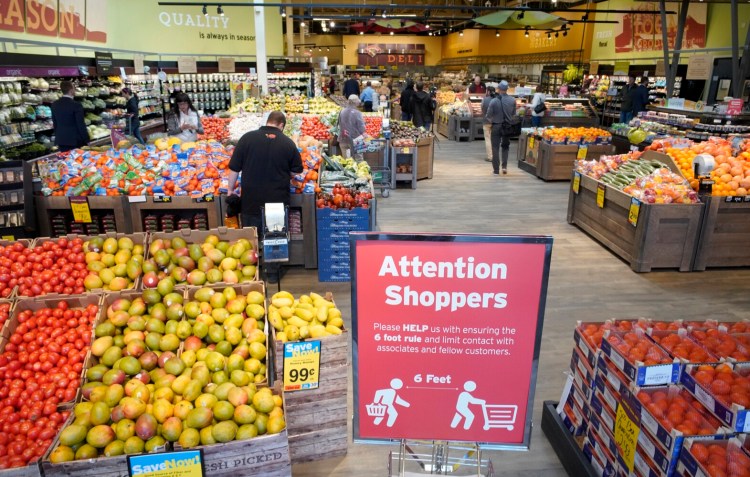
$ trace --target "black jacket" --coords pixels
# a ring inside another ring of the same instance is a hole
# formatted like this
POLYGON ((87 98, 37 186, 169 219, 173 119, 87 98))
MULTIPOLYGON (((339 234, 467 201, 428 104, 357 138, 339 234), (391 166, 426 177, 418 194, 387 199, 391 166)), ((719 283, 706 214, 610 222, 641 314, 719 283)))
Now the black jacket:
POLYGON ((343 91, 343 96, 346 98, 353 94, 359 96, 360 92, 359 82, 355 78, 350 78, 344 82, 343 91))
POLYGON ((401 93, 400 100, 399 102, 402 112, 408 113, 412 113, 411 104, 411 100, 412 96, 415 92, 412 84, 408 84, 401 93))
POLYGON ((412 120, 415 127, 422 127, 429 123, 432 123, 433 111, 434 113, 433 102, 428 92, 422 91, 417 91, 411 95, 411 102, 410 107, 413 115, 412 120))
POLYGON ((64 146, 77 148, 89 144, 89 139, 88 131, 84 122, 84 111, 82 105, 72 98, 64 96, 53 103, 51 107, 56 146, 64 146))
POLYGON ((128 100, 126 104, 126 113, 132 115, 130 118, 130 125, 131 133, 140 125, 139 112, 139 101, 138 96, 134 94, 128 100))

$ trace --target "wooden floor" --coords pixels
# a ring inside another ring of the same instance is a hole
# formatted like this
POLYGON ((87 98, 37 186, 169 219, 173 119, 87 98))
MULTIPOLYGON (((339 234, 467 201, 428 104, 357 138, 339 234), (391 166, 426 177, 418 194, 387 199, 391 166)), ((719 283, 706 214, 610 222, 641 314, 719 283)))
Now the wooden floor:
MULTIPOLYGON (((380 231, 403 232, 510 234, 546 234, 554 237, 551 270, 533 419, 534 426, 530 452, 487 452, 498 476, 549 477, 566 475, 540 428, 542 401, 559 399, 573 347, 572 334, 577 320, 599 321, 612 317, 652 317, 665 320, 713 318, 735 320, 750 317, 750 270, 718 270, 688 273, 669 271, 636 274, 622 261, 580 230, 566 223, 566 213, 569 182, 546 183, 516 168, 516 143, 512 142, 508 176, 493 176, 490 163, 484 161, 484 142, 457 143, 443 139, 436 146, 434 179, 419 181, 416 190, 399 187, 388 199, 378 199, 378 225, 380 231)), ((350 444, 347 457, 293 466, 294 476, 388 476, 388 455, 396 446, 350 444)), ((350 317, 350 288, 348 283, 318 283, 316 270, 291 269, 282 281, 282 287, 294 293, 332 291, 339 306, 350 317)))

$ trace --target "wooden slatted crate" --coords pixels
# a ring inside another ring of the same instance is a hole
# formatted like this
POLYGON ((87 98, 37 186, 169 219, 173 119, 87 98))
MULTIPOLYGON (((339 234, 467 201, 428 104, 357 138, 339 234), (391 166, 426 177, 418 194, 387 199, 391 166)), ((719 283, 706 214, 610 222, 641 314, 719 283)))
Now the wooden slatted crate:
MULTIPOLYGON (((574 167, 580 145, 556 145, 542 142, 539 146, 539 155, 537 165, 537 176, 545 181, 558 180, 570 180, 570 172, 574 167)), ((587 158, 591 159, 598 158, 602 155, 612 154, 615 148, 610 144, 605 145, 597 144, 588 145, 587 158)))
POLYGON ((713 267, 745 267, 750 266, 750 249, 747 245, 747 239, 750 234, 750 202, 745 201, 746 197, 712 197, 707 198, 706 207, 697 247, 694 270, 701 271, 713 267))

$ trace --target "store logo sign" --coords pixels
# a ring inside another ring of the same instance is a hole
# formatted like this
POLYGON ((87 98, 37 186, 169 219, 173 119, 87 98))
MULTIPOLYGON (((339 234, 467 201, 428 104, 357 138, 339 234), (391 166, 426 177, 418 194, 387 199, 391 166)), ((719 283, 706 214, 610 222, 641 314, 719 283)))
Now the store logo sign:
POLYGON ((168 28, 175 27, 219 28, 228 29, 229 20, 229 16, 219 16, 203 15, 199 13, 195 14, 191 14, 170 12, 161 11, 158 18, 161 24, 168 28))

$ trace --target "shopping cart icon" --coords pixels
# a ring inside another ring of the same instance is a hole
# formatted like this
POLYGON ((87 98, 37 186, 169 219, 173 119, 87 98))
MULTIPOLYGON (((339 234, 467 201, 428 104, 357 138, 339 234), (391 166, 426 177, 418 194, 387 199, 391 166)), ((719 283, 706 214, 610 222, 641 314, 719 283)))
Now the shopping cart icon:
POLYGON ((367 403, 366 408, 368 416, 373 417, 384 417, 387 409, 387 406, 377 403, 373 403, 368 405, 367 403))
POLYGON ((504 428, 511 431, 513 430, 516 418, 518 406, 516 405, 493 405, 486 404, 482 405, 485 423, 482 429, 487 430, 491 428, 504 428))

